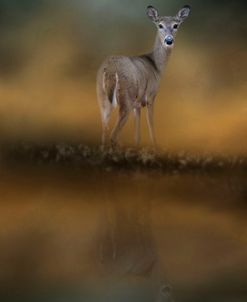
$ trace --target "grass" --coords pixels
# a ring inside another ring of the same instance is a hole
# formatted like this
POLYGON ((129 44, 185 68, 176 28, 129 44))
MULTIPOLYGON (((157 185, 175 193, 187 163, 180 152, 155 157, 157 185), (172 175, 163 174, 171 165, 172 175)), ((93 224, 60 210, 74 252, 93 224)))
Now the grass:
POLYGON ((20 143, 16 144, 2 146, 2 162, 9 164, 54 165, 75 167, 78 169, 83 169, 87 168, 91 169, 109 171, 126 171, 130 170, 149 171, 155 171, 163 173, 168 172, 174 173, 191 172, 197 172, 204 173, 232 171, 245 173, 247 170, 247 157, 243 156, 211 155, 213 154, 193 154, 186 152, 174 153, 162 151, 155 152, 154 150, 146 148, 138 149, 128 148, 108 149, 103 151, 99 146, 92 146, 80 144, 46 144, 20 143))

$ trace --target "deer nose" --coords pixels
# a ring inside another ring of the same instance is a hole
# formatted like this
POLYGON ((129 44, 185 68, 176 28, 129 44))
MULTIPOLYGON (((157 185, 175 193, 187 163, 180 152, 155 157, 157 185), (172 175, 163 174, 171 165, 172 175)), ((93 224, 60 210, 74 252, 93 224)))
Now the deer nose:
POLYGON ((168 36, 166 36, 165 41, 166 44, 168 45, 172 45, 174 41, 173 37, 170 35, 168 36))

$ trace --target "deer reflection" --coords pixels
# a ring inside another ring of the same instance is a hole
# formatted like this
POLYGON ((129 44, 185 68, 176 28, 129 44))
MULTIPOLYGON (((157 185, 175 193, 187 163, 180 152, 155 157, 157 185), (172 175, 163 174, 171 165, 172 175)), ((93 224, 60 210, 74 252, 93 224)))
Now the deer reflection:
POLYGON ((151 208, 150 194, 143 194, 143 187, 139 186, 132 186, 128 183, 126 187, 122 184, 123 193, 125 197, 119 195, 119 190, 114 190, 114 183, 109 189, 109 185, 105 186, 104 195, 104 204, 101 217, 100 236, 98 243, 98 257, 103 278, 107 279, 109 285, 108 289, 110 293, 113 287, 122 284, 127 284, 123 292, 127 300, 127 293, 129 289, 135 297, 134 301, 139 301, 136 295, 139 290, 139 297, 141 301, 172 301, 171 287, 166 284, 160 264, 158 252, 152 231, 151 222, 151 208))

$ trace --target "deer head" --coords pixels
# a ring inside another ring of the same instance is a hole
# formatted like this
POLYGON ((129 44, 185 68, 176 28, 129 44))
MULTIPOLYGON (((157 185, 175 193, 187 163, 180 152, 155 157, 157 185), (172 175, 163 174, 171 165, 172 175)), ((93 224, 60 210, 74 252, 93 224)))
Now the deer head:
POLYGON ((175 16, 159 16, 159 14, 157 10, 152 6, 148 6, 147 9, 147 14, 149 18, 150 18, 157 28, 158 34, 162 43, 163 47, 168 48, 169 48, 173 47, 176 35, 180 26, 189 15, 191 10, 190 6, 189 5, 185 5, 185 6, 181 8, 175 16))

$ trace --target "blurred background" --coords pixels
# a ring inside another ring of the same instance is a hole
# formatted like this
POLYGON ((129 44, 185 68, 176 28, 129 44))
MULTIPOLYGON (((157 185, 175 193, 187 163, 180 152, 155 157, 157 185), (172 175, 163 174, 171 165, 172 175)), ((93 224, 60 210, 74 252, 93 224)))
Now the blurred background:
MULTIPOLYGON (((96 144, 100 141, 101 125, 95 90, 95 81, 97 69, 107 55, 116 54, 133 55, 147 53, 152 47, 155 36, 155 28, 146 16, 146 5, 151 4, 157 7, 161 15, 175 15, 179 8, 184 5, 184 1, 136 1, 56 0, 52 1, 44 0, 0 0, 0 29, 1 33, 0 48, 0 128, 1 138, 6 140, 59 141, 89 142, 96 144)), ((155 108, 155 126, 160 147, 174 151, 182 150, 233 153, 245 153, 247 149, 245 137, 247 125, 246 84, 246 34, 247 30, 246 19, 246 1, 191 1, 192 13, 180 29, 174 50, 160 88, 155 108)), ((133 121, 131 117, 121 136, 121 141, 130 146, 133 142, 133 121)), ((143 117, 142 130, 143 144, 149 144, 147 127, 143 117)))
MULTIPOLYGON (((64 166, 45 166, 37 160, 35 168, 23 162, 21 167, 14 162, 5 170, 3 157, 0 163, 0 301, 52 301, 119 302, 156 301, 148 298, 147 292, 151 283, 147 277, 150 260, 154 262, 174 288, 175 301, 230 302, 243 302, 247 300, 247 277, 246 168, 237 170, 225 169, 201 173, 172 170, 168 173, 115 172, 78 169, 68 163, 64 166), (127 293, 139 292, 139 298, 129 298, 127 293), (108 288, 112 296, 101 297, 108 288), (101 256, 105 262, 100 264, 101 256)), ((246 96, 247 44, 246 1, 209 1, 191 0, 189 4, 179 0, 154 1, 86 0, 0 0, 0 147, 21 142, 50 143, 100 144, 101 124, 95 89, 96 72, 105 57, 112 54, 134 55, 149 52, 154 42, 155 28, 146 15, 146 6, 151 4, 158 8, 161 15, 174 15, 185 4, 192 5, 192 14, 181 28, 156 100, 155 125, 159 146, 168 151, 211 152, 216 154, 246 155, 247 109, 246 96)), ((120 137, 123 144, 133 144, 134 125, 132 116, 120 137)), ((143 145, 150 144, 143 113, 142 131, 143 145)))

